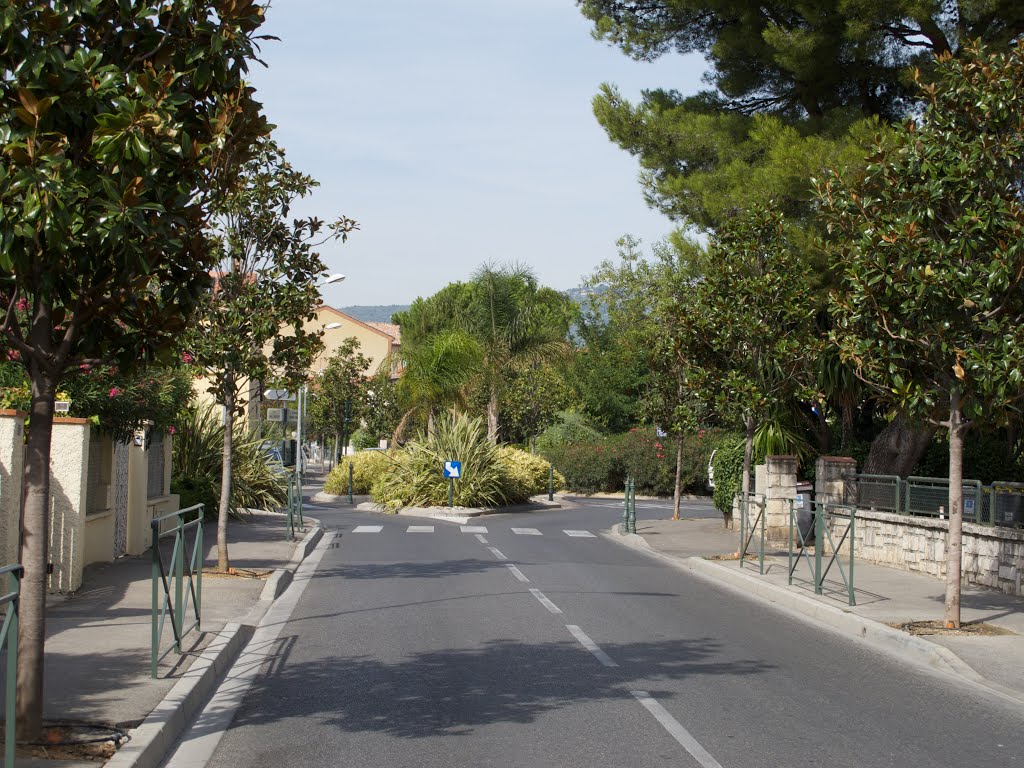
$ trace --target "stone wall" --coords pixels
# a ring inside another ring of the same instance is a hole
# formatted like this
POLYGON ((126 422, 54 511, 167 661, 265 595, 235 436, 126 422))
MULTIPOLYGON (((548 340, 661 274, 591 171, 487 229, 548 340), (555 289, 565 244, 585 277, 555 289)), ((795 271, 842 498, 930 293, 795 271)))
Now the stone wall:
MULTIPOLYGON (((946 569, 945 549, 948 532, 948 520, 861 510, 857 512, 855 532, 855 553, 857 558, 874 563, 944 578, 946 569)), ((1024 597, 1024 530, 982 526, 963 523, 962 583, 981 586, 1024 597)))

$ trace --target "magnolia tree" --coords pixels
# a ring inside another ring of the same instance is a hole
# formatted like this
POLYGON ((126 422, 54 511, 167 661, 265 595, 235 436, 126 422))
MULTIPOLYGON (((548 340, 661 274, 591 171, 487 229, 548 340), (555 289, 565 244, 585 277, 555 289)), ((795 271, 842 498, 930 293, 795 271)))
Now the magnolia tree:
POLYGON ((1024 390, 1024 206, 1021 201, 1024 148, 1024 43, 1007 52, 993 53, 976 46, 959 59, 939 58, 935 83, 918 83, 928 105, 918 122, 910 121, 891 140, 877 144, 863 172, 833 174, 818 182, 818 193, 835 239, 833 253, 844 282, 832 301, 837 325, 834 339, 844 357, 854 362, 860 375, 894 406, 949 431, 949 526, 945 610, 946 626, 960 626, 961 537, 963 504, 962 465, 964 436, 970 426, 1016 417, 1024 390))
POLYGON ((664 331, 680 372, 682 386, 699 406, 737 412, 744 425, 746 436, 741 490, 744 498, 748 495, 754 436, 759 423, 808 394, 816 348, 814 326, 816 306, 810 298, 811 275, 807 260, 792 246, 782 215, 772 208, 755 208, 733 220, 715 237, 697 265, 669 273, 672 279, 661 287, 655 318, 664 331))
POLYGON ((332 435, 335 447, 344 450, 351 435, 352 424, 359 424, 364 416, 368 395, 368 380, 365 375, 371 364, 370 360, 359 351, 360 345, 358 339, 351 337, 344 340, 327 362, 327 366, 312 379, 309 409, 309 432, 324 438, 332 435))
POLYGON ((252 158, 240 170, 238 178, 217 210, 212 229, 213 254, 217 264, 213 288, 202 299, 198 322, 183 336, 184 354, 203 371, 210 391, 223 406, 225 421, 221 491, 218 515, 218 571, 229 570, 227 531, 231 498, 233 421, 246 403, 241 392, 248 382, 283 384, 293 389, 305 382, 312 360, 322 347, 322 329, 313 325, 320 300, 319 286, 327 270, 315 247, 331 239, 344 239, 358 225, 345 217, 327 225, 317 218, 288 220, 292 204, 317 185, 316 180, 295 170, 285 159, 283 151, 270 139, 262 140, 252 158))
POLYGON ((50 444, 55 393, 64 380, 83 366, 117 362, 123 370, 155 358, 187 326, 189 311, 207 285, 211 257, 203 230, 225 180, 267 127, 245 78, 264 10, 252 0, 108 3, 91 0, 23 0, 0 8, 0 146, 4 157, 0 172, 0 336, 9 356, 21 359, 32 386, 21 529, 22 586, 17 709, 20 736, 30 741, 40 737, 43 699, 44 617, 48 538, 50 444))

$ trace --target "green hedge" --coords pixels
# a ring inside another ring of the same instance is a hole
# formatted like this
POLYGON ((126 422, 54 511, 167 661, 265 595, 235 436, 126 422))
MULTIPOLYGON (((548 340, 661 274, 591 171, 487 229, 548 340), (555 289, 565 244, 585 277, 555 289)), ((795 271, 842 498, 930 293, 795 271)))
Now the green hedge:
MULTIPOLYGON (((637 492, 643 495, 670 495, 674 492, 677 445, 674 437, 659 437, 653 427, 634 429, 618 435, 593 437, 589 439, 562 443, 548 442, 543 453, 565 477, 566 487, 574 491, 587 493, 622 491, 626 476, 634 477, 637 492)), ((701 493, 706 490, 708 461, 712 452, 728 434, 720 430, 701 430, 684 435, 681 480, 683 491, 701 493)))

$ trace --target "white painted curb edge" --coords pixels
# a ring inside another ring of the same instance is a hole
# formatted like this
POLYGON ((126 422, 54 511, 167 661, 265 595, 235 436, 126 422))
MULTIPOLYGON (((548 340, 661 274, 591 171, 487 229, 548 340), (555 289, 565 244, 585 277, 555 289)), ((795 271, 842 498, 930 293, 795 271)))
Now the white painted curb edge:
POLYGON ((230 623, 220 630, 205 649, 140 726, 132 731, 130 740, 104 766, 111 768, 157 768, 214 691, 217 685, 252 636, 260 619, 291 582, 294 572, 322 538, 324 530, 319 520, 305 517, 311 529, 297 546, 288 565, 275 571, 266 584, 256 605, 243 621, 230 623))

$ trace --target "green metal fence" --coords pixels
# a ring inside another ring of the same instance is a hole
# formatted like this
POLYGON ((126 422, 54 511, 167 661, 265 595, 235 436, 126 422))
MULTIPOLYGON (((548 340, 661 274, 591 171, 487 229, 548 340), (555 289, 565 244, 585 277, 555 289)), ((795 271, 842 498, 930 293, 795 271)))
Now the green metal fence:
POLYGON ((6 648, 7 658, 5 689, 5 714, 4 755, 3 764, 4 768, 12 768, 15 764, 16 734, 16 699, 19 617, 20 613, 20 583, 24 573, 24 567, 18 563, 0 568, 0 580, 7 583, 7 590, 0 598, 0 605, 6 608, 0 635, 0 650, 6 648))
POLYGON ((636 533, 635 481, 631 477, 627 477, 625 482, 623 519, 620 528, 621 533, 636 533))
POLYGON ((155 518, 151 521, 152 537, 152 557, 151 674, 154 679, 158 676, 158 663, 173 650, 182 653, 182 639, 193 629, 200 629, 202 582, 204 504, 196 505, 155 518), (174 643, 161 652, 160 646, 165 620, 170 617, 174 643), (161 539, 173 539, 169 561, 165 565, 161 545, 161 539), (191 550, 187 548, 187 536, 190 531, 194 532, 191 550))
MULTIPOLYGON (((849 476, 843 503, 861 508, 902 514, 943 518, 948 516, 949 479, 913 476, 904 479, 894 476, 859 474, 849 476)), ((964 479, 963 484, 963 518, 965 522, 991 526, 1024 527, 1024 483, 997 481, 986 487, 978 480, 964 479)))
POLYGON ((741 497, 739 567, 744 568, 745 559, 752 541, 756 538, 759 531, 759 537, 755 543, 758 553, 759 573, 764 575, 764 559, 766 536, 765 526, 766 518, 766 499, 765 495, 749 494, 745 497, 741 497), (749 534, 747 522, 749 517, 756 510, 756 515, 749 527, 749 534))
POLYGON ((788 567, 788 583, 792 585, 795 572, 802 560, 806 564, 816 594, 822 594, 827 577, 833 565, 837 566, 842 581, 846 588, 848 604, 852 606, 856 605, 854 582, 854 566, 856 511, 853 507, 814 502, 810 502, 810 510, 813 514, 813 526, 804 531, 800 529, 795 502, 792 498, 789 502, 788 567), (841 555, 844 544, 848 544, 847 568, 844 569, 841 555), (838 536, 837 541, 833 528, 838 536))

